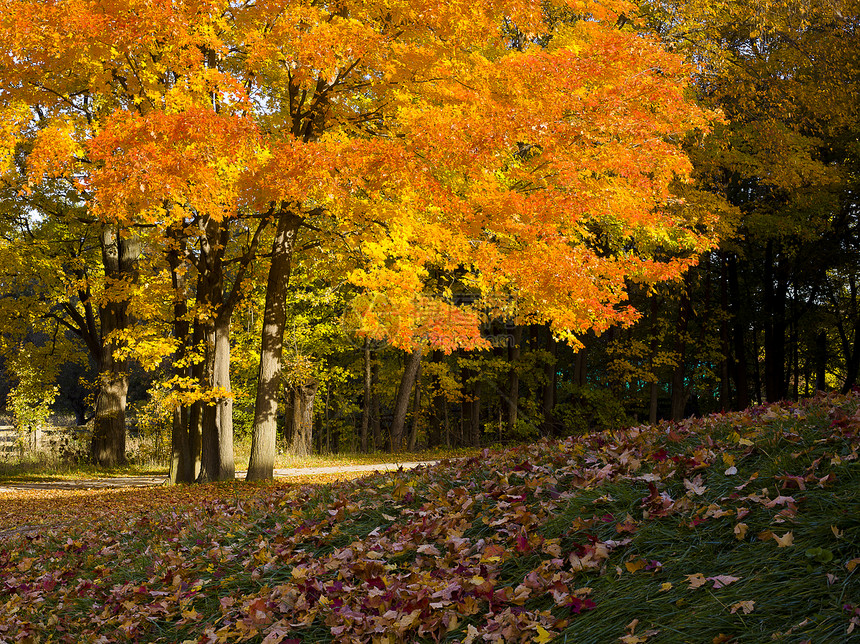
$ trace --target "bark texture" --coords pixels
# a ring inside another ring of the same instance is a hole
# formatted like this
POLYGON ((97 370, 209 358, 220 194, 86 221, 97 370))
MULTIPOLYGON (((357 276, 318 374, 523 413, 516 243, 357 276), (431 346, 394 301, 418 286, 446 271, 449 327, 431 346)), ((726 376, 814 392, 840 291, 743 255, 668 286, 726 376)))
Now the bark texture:
POLYGON ((418 348, 408 354, 401 381, 395 400, 394 415, 392 422, 390 448, 392 452, 400 452, 403 448, 403 442, 406 420, 412 389, 417 377, 422 355, 422 349, 418 348))
POLYGON ((100 385, 96 406, 93 436, 91 442, 91 457, 94 463, 103 466, 115 466, 125 462, 126 433, 125 415, 128 386, 128 360, 116 356, 117 342, 113 337, 113 333, 126 329, 130 323, 128 311, 129 301, 123 289, 114 294, 112 287, 137 280, 137 263, 141 250, 139 241, 133 236, 126 234, 114 226, 104 225, 101 231, 101 250, 106 283, 106 295, 99 312, 101 341, 99 361, 100 385))
POLYGON ((273 478, 279 388, 281 383, 281 366, 283 350, 283 337, 286 318, 286 295, 297 234, 302 218, 291 212, 283 212, 279 215, 277 228, 273 242, 271 264, 268 277, 261 343, 259 375, 252 434, 252 441, 247 480, 269 479, 273 478))
POLYGON ((290 402, 288 406, 291 416, 287 421, 291 431, 289 435, 287 448, 290 454, 297 456, 306 456, 312 454, 313 438, 313 409, 318 386, 317 381, 313 381, 291 388, 289 392, 290 402))

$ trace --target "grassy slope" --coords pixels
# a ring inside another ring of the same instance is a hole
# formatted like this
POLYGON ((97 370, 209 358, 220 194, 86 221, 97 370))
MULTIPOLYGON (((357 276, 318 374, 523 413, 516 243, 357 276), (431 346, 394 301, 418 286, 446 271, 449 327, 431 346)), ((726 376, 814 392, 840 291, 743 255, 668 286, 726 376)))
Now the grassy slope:
POLYGON ((0 643, 31 635, 45 641, 281 642, 352 641, 550 641, 604 644, 611 642, 846 642, 860 634, 860 469, 857 460, 860 395, 824 397, 794 405, 767 406, 707 419, 539 444, 447 463, 433 468, 321 486, 223 484, 141 492, 55 532, 0 542, 0 643))

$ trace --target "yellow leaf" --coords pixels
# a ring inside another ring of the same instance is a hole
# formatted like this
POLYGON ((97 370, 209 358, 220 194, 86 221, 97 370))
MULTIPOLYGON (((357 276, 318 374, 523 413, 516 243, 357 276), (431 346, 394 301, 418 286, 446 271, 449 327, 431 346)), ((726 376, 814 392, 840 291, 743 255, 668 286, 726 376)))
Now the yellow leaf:
POLYGON ((735 535, 738 540, 743 540, 745 537, 748 528, 747 524, 743 523, 739 523, 734 526, 734 531, 733 529, 735 535))
POLYGON ((463 644, 472 644, 479 635, 479 631, 471 624, 467 628, 467 632, 466 637, 463 641, 463 644))
POLYGON ((840 530, 835 526, 831 526, 831 530, 834 535, 837 539, 841 539, 844 533, 844 531, 840 530))
POLYGON ((644 559, 639 558, 627 562, 624 564, 629 573, 634 573, 646 567, 646 563, 644 559))
POLYGON ((705 584, 707 580, 702 573, 696 573, 691 575, 687 575, 686 578, 688 582, 691 589, 695 589, 705 584))
POLYGON ((546 644, 553 639, 553 635, 548 631, 541 626, 539 624, 537 627, 537 637, 533 638, 533 642, 540 644, 546 644))
POLYGON ((789 531, 780 537, 774 534, 773 538, 778 544, 778 548, 787 547, 793 545, 793 532, 789 531))
POLYGON ((754 609, 755 600, 748 600, 746 601, 741 601, 736 603, 731 606, 730 613, 735 614, 739 609, 745 614, 750 614, 754 609))
POLYGON ((664 592, 672 589, 673 585, 671 582, 666 582, 662 584, 660 588, 661 592, 664 592))
POLYGON ((851 572, 855 569, 854 568, 860 565, 860 558, 854 558, 846 563, 846 567, 850 573, 851 572))

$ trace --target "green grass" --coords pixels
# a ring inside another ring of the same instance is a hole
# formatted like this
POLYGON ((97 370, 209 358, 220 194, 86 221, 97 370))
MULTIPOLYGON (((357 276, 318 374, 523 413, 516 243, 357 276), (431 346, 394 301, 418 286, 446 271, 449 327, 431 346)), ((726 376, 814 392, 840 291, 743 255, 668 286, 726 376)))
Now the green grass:
POLYGON ((167 469, 160 465, 131 463, 124 466, 108 468, 99 467, 86 463, 66 463, 45 457, 41 458, 29 458, 18 461, 0 461, 0 482, 40 482, 56 480, 74 480, 113 477, 128 476, 153 476, 166 473, 167 469))
POLYGON ((101 513, 91 511, 61 530, 11 538, 0 547, 0 640, 16 641, 37 633, 43 642, 120 641, 157 642, 562 642, 581 644, 813 642, 840 644, 860 638, 860 395, 824 396, 800 403, 756 407, 744 412, 486 452, 415 471, 384 473, 338 484, 296 486, 277 481, 251 485, 239 482, 122 493, 101 513))

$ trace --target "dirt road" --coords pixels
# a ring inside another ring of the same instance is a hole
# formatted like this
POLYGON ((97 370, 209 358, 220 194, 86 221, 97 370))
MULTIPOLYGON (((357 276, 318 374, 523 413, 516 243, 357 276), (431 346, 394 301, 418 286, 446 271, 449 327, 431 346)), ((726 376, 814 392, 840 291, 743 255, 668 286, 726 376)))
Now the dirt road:
MULTIPOLYGON (((0 482, 0 493, 18 490, 77 490, 134 487, 153 487, 167 484, 167 476, 158 475, 154 476, 139 476, 111 477, 92 479, 31 481, 21 482, 0 482)), ((286 468, 273 470, 276 478, 293 477, 306 477, 311 478, 316 475, 325 475, 342 473, 395 471, 401 468, 405 470, 424 465, 433 465, 439 461, 416 461, 412 462, 336 466, 305 468, 286 468)), ((246 472, 242 471, 236 474, 236 479, 244 479, 246 472)))

